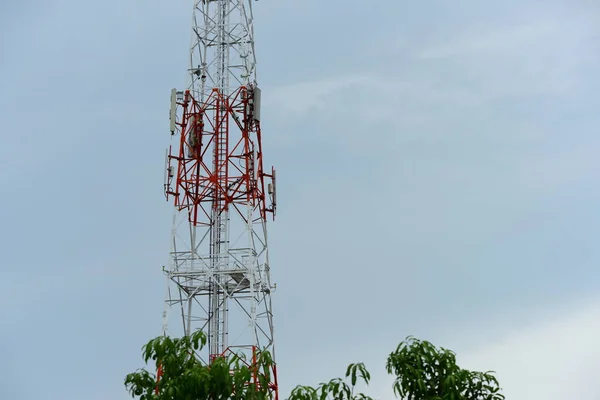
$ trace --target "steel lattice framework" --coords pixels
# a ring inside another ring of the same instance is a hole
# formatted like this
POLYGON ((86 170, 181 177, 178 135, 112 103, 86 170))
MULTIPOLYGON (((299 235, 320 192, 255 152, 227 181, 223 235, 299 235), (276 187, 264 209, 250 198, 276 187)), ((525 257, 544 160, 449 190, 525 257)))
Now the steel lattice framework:
MULTIPOLYGON (((182 333, 188 335, 199 329, 208 333, 207 352, 199 355, 206 363, 231 351, 244 354, 247 360, 251 360, 257 348, 269 350, 274 358, 273 319, 267 241, 267 216, 275 213, 275 170, 271 168, 267 173, 263 168, 260 122, 260 91, 256 82, 252 8, 251 0, 194 0, 193 25, 188 88, 182 91, 172 90, 170 122, 172 136, 175 140, 167 152, 165 186, 166 198, 172 199, 175 207, 169 265, 165 270, 168 283, 163 324, 163 335, 173 328, 170 311, 176 310, 182 323, 182 333)), ((273 394, 277 397, 276 371, 274 371, 273 394)))

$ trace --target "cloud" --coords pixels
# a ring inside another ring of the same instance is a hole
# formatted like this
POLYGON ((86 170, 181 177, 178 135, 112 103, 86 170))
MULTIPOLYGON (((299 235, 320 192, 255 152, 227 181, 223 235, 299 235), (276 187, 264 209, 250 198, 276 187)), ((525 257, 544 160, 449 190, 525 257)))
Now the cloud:
POLYGON ((597 13, 578 8, 563 10, 552 7, 547 10, 530 11, 517 18, 468 24, 459 32, 448 31, 446 35, 419 46, 415 44, 399 52, 394 42, 384 41, 380 50, 385 56, 385 62, 396 67, 383 74, 370 72, 335 75, 273 87, 265 98, 265 105, 274 107, 286 115, 321 112, 335 114, 356 104, 360 105, 351 111, 362 118, 375 119, 393 118, 405 121, 437 120, 454 116, 466 117, 465 112, 471 112, 471 118, 506 118, 500 114, 506 106, 498 101, 509 101, 530 108, 545 102, 547 96, 555 98, 585 91, 600 59, 596 51, 597 13))
POLYGON ((559 95, 582 89, 587 79, 585 72, 592 60, 598 60, 597 52, 594 51, 597 20, 595 13, 584 12, 584 10, 559 10, 552 8, 535 14, 529 14, 511 23, 493 24, 489 26, 472 26, 463 33, 425 49, 416 51, 416 59, 429 64, 435 63, 446 68, 448 74, 461 73, 466 81, 474 84, 488 95, 517 95, 529 98, 533 95, 559 95))
POLYGON ((340 90, 350 86, 364 84, 372 81, 367 77, 356 75, 346 75, 339 77, 334 77, 310 81, 300 82, 274 87, 264 101, 266 106, 279 108, 297 113, 304 113, 313 108, 322 108, 328 105, 322 101, 325 97, 340 90))
MULTIPOLYGON (((495 338, 482 347, 465 351, 460 357, 465 368, 482 370, 495 370, 508 400, 524 400, 543 399, 547 400, 580 399, 600 399, 600 392, 595 384, 600 366, 600 349, 597 345, 597 339, 600 335, 600 297, 589 301, 583 301, 556 309, 545 310, 544 317, 535 319, 533 323, 525 324, 510 329, 500 328, 505 333, 501 335, 490 335, 495 338)), ((503 321, 509 326, 513 321, 503 321)))

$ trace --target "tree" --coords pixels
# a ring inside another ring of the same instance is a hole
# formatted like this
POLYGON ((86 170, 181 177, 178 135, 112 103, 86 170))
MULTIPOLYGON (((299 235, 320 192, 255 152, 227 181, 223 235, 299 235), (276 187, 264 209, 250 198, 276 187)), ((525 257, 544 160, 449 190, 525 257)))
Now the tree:
MULTIPOLYGON (((199 331, 190 336, 179 339, 160 337, 152 340, 143 347, 144 361, 154 360, 155 370, 163 371, 159 376, 142 369, 126 376, 125 384, 133 397, 138 397, 142 400, 219 400, 232 399, 265 400, 271 398, 271 374, 273 362, 269 353, 265 351, 259 352, 255 363, 251 365, 234 354, 226 358, 218 358, 209 365, 202 364, 197 359, 194 352, 202 349, 206 342, 206 335, 199 331)), ((504 396, 499 393, 499 384, 492 372, 476 372, 460 368, 457 364, 455 352, 442 348, 437 348, 429 342, 408 337, 389 355, 386 364, 387 372, 396 377, 393 386, 394 394, 403 400, 504 400, 504 396)), ((359 381, 369 384, 371 377, 363 362, 348 365, 344 379, 336 378, 321 384, 316 388, 309 386, 297 386, 291 393, 287 400, 372 400, 372 398, 355 390, 359 381)))
MULTIPOLYGON (((498 381, 491 372, 474 372, 463 369, 457 366, 455 352, 442 348, 438 349, 429 342, 418 340, 412 337, 407 337, 388 357, 386 365, 387 372, 396 376, 393 386, 394 394, 403 400, 504 400, 504 396, 499 393, 498 381)), ((350 364, 346 372, 346 377, 351 379, 350 385, 341 379, 334 379, 327 383, 321 383, 317 389, 307 386, 298 386, 293 390, 289 400, 372 400, 362 393, 354 394, 357 378, 361 378, 368 386, 370 375, 364 364, 350 364)))
POLYGON ((218 357, 208 365, 201 363, 194 353, 201 350, 206 345, 206 335, 200 330, 191 335, 173 339, 163 336, 151 340, 143 348, 143 357, 146 364, 150 359, 154 360, 156 374, 143 369, 127 375, 125 379, 125 386, 133 397, 138 397, 142 400, 198 400, 202 399, 221 400, 229 399, 236 400, 265 400, 270 398, 271 369, 274 364, 270 355, 267 351, 257 352, 256 363, 251 365, 235 354, 225 357, 218 357))
POLYGON ((350 378, 350 385, 345 380, 338 378, 333 379, 326 383, 322 383, 316 388, 308 386, 298 386, 292 391, 288 400, 324 400, 329 398, 337 400, 373 400, 372 398, 362 393, 355 393, 356 385, 359 377, 367 386, 370 380, 370 374, 363 363, 349 364, 344 378, 350 378))
POLYGON ((411 400, 503 400, 504 396, 499 393, 499 384, 492 372, 475 372, 460 368, 456 362, 456 356, 454 352, 443 348, 438 349, 429 342, 408 337, 405 341, 401 342, 395 351, 390 354, 387 360, 386 367, 388 373, 394 374, 396 378, 393 387, 394 393, 402 399, 411 400))

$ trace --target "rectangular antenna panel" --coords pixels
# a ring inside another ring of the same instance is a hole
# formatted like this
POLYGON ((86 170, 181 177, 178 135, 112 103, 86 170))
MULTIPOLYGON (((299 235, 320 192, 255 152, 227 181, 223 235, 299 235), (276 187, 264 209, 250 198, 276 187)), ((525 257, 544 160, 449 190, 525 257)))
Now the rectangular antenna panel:
POLYGON ((176 89, 172 89, 171 92, 171 97, 170 114, 169 119, 170 117, 170 130, 172 134, 174 134, 176 127, 176 89))
POLYGON ((253 90, 254 94, 254 112, 253 116, 256 121, 260 121, 261 100, 261 90, 257 87, 256 86, 253 90))

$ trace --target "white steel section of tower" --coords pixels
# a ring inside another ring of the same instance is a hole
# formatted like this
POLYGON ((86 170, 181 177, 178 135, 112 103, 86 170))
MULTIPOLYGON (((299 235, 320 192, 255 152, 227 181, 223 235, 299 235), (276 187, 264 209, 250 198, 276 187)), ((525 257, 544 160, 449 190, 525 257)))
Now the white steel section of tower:
POLYGON ((192 42, 190 54, 190 79, 189 89, 193 91, 194 97, 201 101, 205 100, 214 88, 218 88, 224 93, 231 93, 231 85, 235 88, 251 84, 256 82, 253 24, 252 3, 248 0, 195 0, 193 15, 193 23, 192 42))

